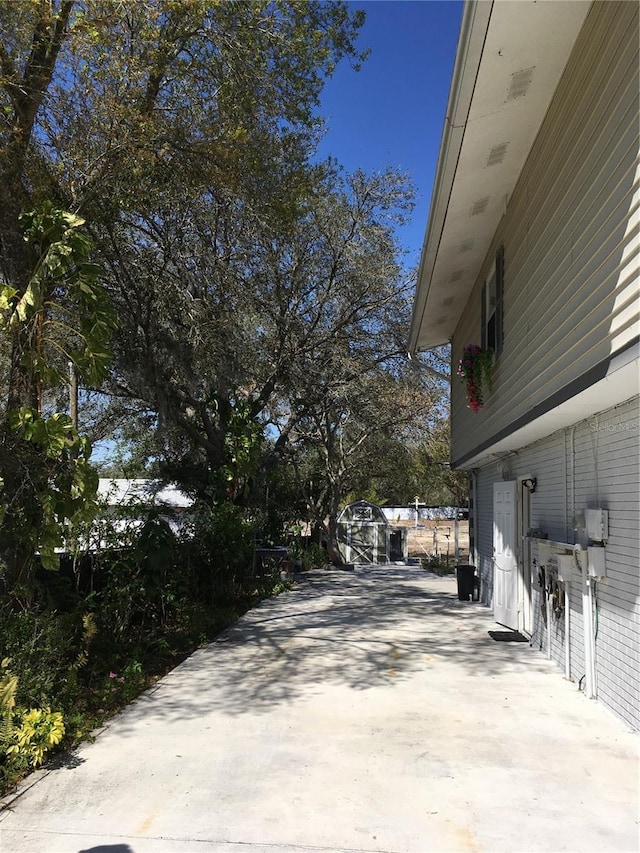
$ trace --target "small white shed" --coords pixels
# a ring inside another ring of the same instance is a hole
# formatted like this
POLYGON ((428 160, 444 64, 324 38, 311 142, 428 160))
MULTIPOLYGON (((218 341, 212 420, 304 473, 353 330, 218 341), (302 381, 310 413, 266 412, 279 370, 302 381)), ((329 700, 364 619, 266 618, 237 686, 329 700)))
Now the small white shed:
POLYGON ((345 563, 371 564, 381 564, 406 561, 407 548, 405 531, 401 528, 391 528, 383 511, 379 506, 364 500, 360 500, 345 507, 338 518, 337 527, 337 548, 345 563))

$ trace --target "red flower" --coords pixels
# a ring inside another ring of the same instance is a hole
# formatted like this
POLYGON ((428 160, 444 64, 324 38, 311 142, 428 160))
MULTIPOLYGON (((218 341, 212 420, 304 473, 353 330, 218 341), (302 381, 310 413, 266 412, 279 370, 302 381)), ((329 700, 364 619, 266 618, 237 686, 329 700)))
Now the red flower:
POLYGON ((482 350, 478 345, 473 344, 465 347, 462 358, 459 360, 457 373, 461 380, 466 382, 467 388, 468 406, 474 413, 478 412, 483 405, 483 384, 485 380, 491 390, 491 374, 493 362, 493 350, 482 350))

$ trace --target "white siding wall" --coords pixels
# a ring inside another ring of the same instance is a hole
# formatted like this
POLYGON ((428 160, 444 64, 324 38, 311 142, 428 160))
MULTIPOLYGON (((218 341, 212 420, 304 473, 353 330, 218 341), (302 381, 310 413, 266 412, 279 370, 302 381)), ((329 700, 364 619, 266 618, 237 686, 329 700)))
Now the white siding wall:
POLYGON ((504 299, 504 349, 495 366, 493 390, 479 414, 468 411, 463 385, 454 379, 452 391, 452 459, 461 461, 473 450, 626 345, 638 335, 640 263, 640 186, 638 70, 638 5, 632 2, 594 3, 508 206, 473 292, 454 335, 452 346, 453 372, 465 344, 480 343, 480 289, 500 244, 505 246, 504 299))
MULTIPOLYGON (((607 579, 597 584, 597 616, 596 665, 598 698, 636 730, 640 727, 640 399, 634 399, 513 453, 507 460, 510 470, 509 479, 528 474, 537 478, 537 490, 531 497, 531 526, 544 529, 552 540, 570 542, 578 541, 574 526, 574 512, 598 505, 609 511, 609 537, 606 554, 607 579)), ((482 599, 491 606, 493 593, 492 538, 492 483, 501 478, 493 462, 479 472, 479 547, 482 599)), ((577 684, 585 672, 581 586, 577 581, 570 587, 571 609, 571 677, 577 684)), ((547 635, 540 608, 541 596, 534 590, 532 617, 532 645, 546 653, 547 635)), ((564 621, 551 616, 552 659, 564 670, 564 621)))

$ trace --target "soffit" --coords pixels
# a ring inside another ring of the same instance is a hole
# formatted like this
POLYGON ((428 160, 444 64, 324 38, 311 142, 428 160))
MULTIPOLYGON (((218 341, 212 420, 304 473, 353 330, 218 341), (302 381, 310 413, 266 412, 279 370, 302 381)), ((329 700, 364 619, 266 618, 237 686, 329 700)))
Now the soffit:
POLYGON ((450 340, 482 266, 509 199, 528 156, 591 4, 590 0, 500 0, 496 2, 480 1, 466 4, 465 8, 418 281, 409 340, 409 351, 429 349, 450 340))

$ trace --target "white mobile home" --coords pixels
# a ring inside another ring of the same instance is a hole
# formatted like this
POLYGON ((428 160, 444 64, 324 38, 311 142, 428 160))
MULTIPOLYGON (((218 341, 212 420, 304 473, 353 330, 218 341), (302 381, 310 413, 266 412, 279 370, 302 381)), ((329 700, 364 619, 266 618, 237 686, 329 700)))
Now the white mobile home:
POLYGON ((478 1, 465 6, 410 330, 410 351, 452 343, 452 465, 469 471, 472 487, 472 549, 481 579, 481 599, 494 608, 497 621, 522 632, 588 694, 597 698, 636 729, 640 727, 640 552, 639 310, 640 248, 638 3, 634 2, 478 1), (490 357, 491 385, 476 381, 479 359, 490 357), (461 359, 464 381, 455 375, 461 359))

